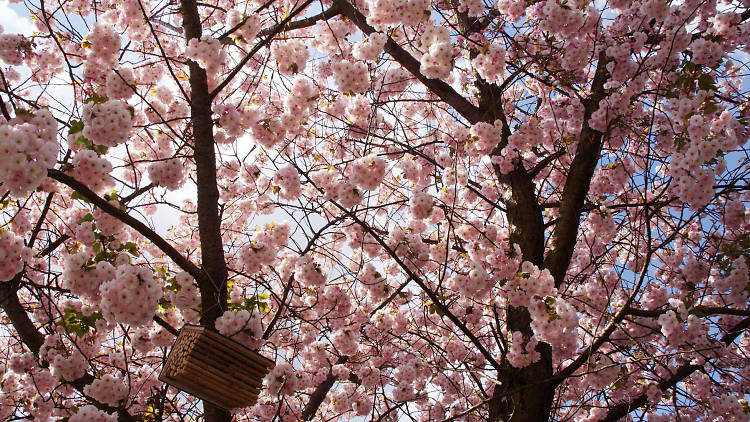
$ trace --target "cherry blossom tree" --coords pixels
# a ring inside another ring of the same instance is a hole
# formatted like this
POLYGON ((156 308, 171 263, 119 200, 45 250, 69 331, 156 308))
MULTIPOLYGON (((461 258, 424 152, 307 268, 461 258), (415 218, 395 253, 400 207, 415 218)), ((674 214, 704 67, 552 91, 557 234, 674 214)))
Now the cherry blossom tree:
POLYGON ((0 32, 0 306, 0 417, 4 420, 122 421, 245 420, 596 421, 637 420, 750 421, 750 272, 749 149, 750 2, 746 0, 443 0, 98 0, 22 0, 7 8, 34 27, 24 34, 0 32), (224 410, 159 382, 158 375, 178 331, 185 324, 202 324, 275 360, 256 406, 224 410))

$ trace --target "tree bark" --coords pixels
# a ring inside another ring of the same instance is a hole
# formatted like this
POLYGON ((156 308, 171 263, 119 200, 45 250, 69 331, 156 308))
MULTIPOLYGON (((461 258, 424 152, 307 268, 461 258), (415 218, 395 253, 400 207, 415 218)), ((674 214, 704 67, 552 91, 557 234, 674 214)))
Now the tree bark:
POLYGON ((555 280, 556 288, 562 284, 574 251, 584 203, 589 191, 591 181, 601 154, 603 133, 595 130, 590 127, 588 122, 591 116, 599 107, 600 102, 605 96, 604 84, 608 78, 608 73, 606 67, 608 60, 604 52, 599 54, 597 67, 591 90, 591 94, 584 102, 585 110, 582 128, 580 134, 576 154, 571 164, 561 198, 558 219, 551 237, 550 248, 544 263, 545 268, 549 269, 555 280))
MULTIPOLYGON (((501 384, 495 387, 489 405, 489 418, 490 422, 509 421, 544 421, 548 420, 554 397, 555 386, 552 382, 540 383, 544 380, 550 380, 553 374, 551 348, 547 343, 539 343, 535 350, 541 355, 538 361, 524 368, 514 368, 505 360, 501 363, 502 367, 497 373, 501 384)), ((510 229, 510 243, 519 245, 523 259, 541 267, 544 254, 544 226, 541 209, 536 198, 536 188, 531 178, 522 167, 507 175, 503 175, 496 167, 497 178, 511 188, 511 198, 505 202, 510 229)), ((531 318, 527 309, 522 307, 509 307, 506 316, 506 323, 508 332, 520 331, 525 339, 532 338, 531 318)))
MULTIPOLYGON (((227 298, 227 271, 221 234, 221 221, 218 207, 219 195, 216 174, 216 162, 210 94, 208 88, 207 73, 195 62, 188 59, 190 92, 191 123, 193 132, 194 152, 193 157, 196 165, 197 179, 197 210, 202 263, 202 274, 197 280, 201 295, 201 324, 209 328, 214 328, 215 321, 226 310, 227 298)), ((181 0, 181 9, 186 40, 200 39, 202 31, 197 2, 193 0, 181 0)), ((232 420, 232 415, 227 411, 204 401, 204 417, 207 422, 223 422, 232 420)))

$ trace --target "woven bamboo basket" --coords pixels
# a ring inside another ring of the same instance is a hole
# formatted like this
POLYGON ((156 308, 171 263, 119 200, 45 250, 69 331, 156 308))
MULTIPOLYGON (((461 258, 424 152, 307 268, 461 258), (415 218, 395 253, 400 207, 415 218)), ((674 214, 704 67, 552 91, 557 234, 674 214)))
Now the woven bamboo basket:
POLYGON ((201 399, 228 410, 250 406, 256 403, 265 375, 275 366, 274 362, 236 342, 216 332, 201 326, 186 325, 182 327, 159 376, 159 380, 201 399))

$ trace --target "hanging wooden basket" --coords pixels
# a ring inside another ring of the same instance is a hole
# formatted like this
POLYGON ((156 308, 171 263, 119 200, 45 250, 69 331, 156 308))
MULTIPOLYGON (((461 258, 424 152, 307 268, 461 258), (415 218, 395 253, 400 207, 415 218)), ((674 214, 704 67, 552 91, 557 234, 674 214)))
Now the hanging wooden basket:
POLYGON ((262 385, 262 380, 274 366, 274 362, 236 342, 216 332, 201 326, 186 325, 182 327, 159 376, 159 380, 201 399, 228 410, 250 406, 256 403, 262 385))

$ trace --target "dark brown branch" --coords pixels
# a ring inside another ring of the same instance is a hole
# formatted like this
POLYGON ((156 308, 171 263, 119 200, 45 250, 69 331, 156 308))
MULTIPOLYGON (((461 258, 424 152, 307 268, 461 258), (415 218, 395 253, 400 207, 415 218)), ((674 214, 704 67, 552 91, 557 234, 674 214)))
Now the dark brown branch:
MULTIPOLYGON (((630 401, 616 405, 610 408, 602 422, 614 422, 624 417, 629 413, 641 407, 645 406, 648 402, 647 394, 644 393, 630 401)), ((662 392, 673 387, 696 371, 701 369, 704 365, 698 365, 686 364, 681 366, 668 378, 658 383, 658 387, 662 392)), ((720 341, 728 346, 736 340, 742 332, 750 328, 750 318, 746 318, 737 324, 728 331, 720 341)))
MULTIPOLYGON (((47 171, 49 177, 73 189, 97 207, 106 213, 116 218, 135 230, 149 240, 170 258, 183 270, 189 273, 196 279, 202 275, 202 271, 175 249, 169 243, 150 228, 140 221, 96 194, 85 185, 72 177, 58 170, 51 169, 47 171)), ((60 242, 61 237, 55 242, 60 242)))
POLYGON ((5 282, 0 282, 0 306, 8 318, 18 334, 21 340, 35 356, 38 356, 39 351, 44 341, 44 336, 39 333, 37 329, 27 315, 25 310, 20 303, 16 294, 17 287, 21 281, 22 273, 18 273, 12 280, 5 282))
MULTIPOLYGON (((423 84, 433 93, 454 109, 464 118, 469 122, 473 124, 482 120, 483 115, 482 111, 457 92, 448 84, 441 80, 428 78, 420 72, 420 62, 400 46, 392 39, 388 37, 384 50, 395 60, 423 84)), ((342 14, 346 16, 354 22, 360 29, 364 33, 368 35, 377 32, 374 28, 367 23, 366 17, 346 0, 334 0, 334 4, 340 8, 342 14)))
POLYGON ((146 192, 155 186, 154 182, 149 184, 138 189, 133 192, 129 195, 123 198, 121 198, 120 203, 124 205, 126 205, 131 201, 142 194, 146 192))
MULTIPOLYGON (((271 29, 268 36, 254 45, 253 47, 234 68, 220 84, 209 94, 208 93, 209 103, 225 88, 242 69, 246 64, 259 50, 265 46, 279 33, 284 30, 286 25, 292 20, 292 18, 301 12, 314 1, 312 0, 308 0, 293 11, 278 24, 271 29)), ((201 69, 204 75, 205 75, 205 70, 201 69)))
MULTIPOLYGON (((241 21, 217 38, 223 44, 230 44, 231 42, 230 36, 244 26, 247 22, 249 16, 247 16, 241 20, 241 21)), ((258 14, 271 5, 275 0, 268 0, 267 2, 255 9, 254 14, 258 14)))
POLYGON ((63 243, 71 237, 67 234, 63 234, 52 242, 44 249, 37 254, 38 257, 43 257, 51 253, 58 247, 63 243))
POLYGON ((609 76, 606 67, 608 60, 604 52, 599 55, 597 67, 592 86, 592 94, 584 101, 585 109, 583 123, 575 156, 571 164, 560 202, 559 217, 551 238, 550 247, 543 266, 551 271, 557 287, 562 284, 575 248, 582 209, 589 190, 591 180, 601 153, 603 133, 593 129, 589 126, 588 121, 593 113, 598 109, 601 101, 605 97, 604 84, 609 76))
POLYGON ((640 273, 636 284, 623 307, 616 313, 600 335, 574 360, 557 374, 557 379, 560 382, 570 376, 581 367, 588 362, 592 355, 599 350, 600 347, 608 341, 612 333, 618 328, 619 324, 627 315, 627 311, 630 305, 634 300, 645 280, 648 273, 648 269, 654 249, 650 249, 646 255, 644 267, 640 273))
POLYGON ((163 327, 164 329, 170 333, 175 336, 178 336, 179 332, 179 331, 163 319, 157 315, 154 315, 153 320, 155 322, 159 325, 163 327))
MULTIPOLYGON (((696 306, 688 311, 688 314, 699 315, 697 316, 720 315, 729 315, 750 317, 750 310, 719 307, 696 306)), ((634 308, 627 308, 626 313, 633 316, 643 317, 656 318, 670 310, 669 309, 646 310, 634 308)))
MULTIPOLYGON (((331 368, 328 373, 328 374, 325 380, 321 384, 316 387, 315 391, 311 394, 310 398, 301 415, 301 419, 304 421, 312 420, 326 396, 335 383, 336 379, 331 368)), ((342 357, 338 359, 337 364, 341 364, 347 362, 347 357, 342 357)))
MULTIPOLYGON (((385 242, 382 238, 370 225, 363 221, 353 212, 345 208, 336 202, 331 200, 331 203, 350 218, 368 233, 373 236, 376 242, 380 244, 384 249, 405 273, 408 279, 414 282, 426 293, 440 313, 446 317, 465 335, 484 357, 495 369, 499 369, 500 365, 494 357, 484 346, 472 331, 463 323, 445 306, 437 295, 425 283, 385 242)), ((312 183, 312 180, 307 180, 312 183)))
MULTIPOLYGON (((22 341, 38 360, 39 352, 44 342, 44 337, 36 328, 18 299, 16 291, 24 272, 19 272, 12 280, 5 282, 0 282, 0 307, 8 318, 22 341)), ((135 422, 136 419, 124 408, 114 408, 90 398, 88 399, 99 409, 109 413, 116 412, 118 416, 118 420, 128 422, 135 422)), ((69 383, 77 390, 83 394, 84 388, 95 380, 95 377, 86 372, 83 376, 69 383)))
MULTIPOLYGON (((309 27, 315 25, 318 21, 331 19, 341 13, 337 5, 333 5, 324 11, 316 15, 298 20, 289 22, 283 30, 294 30, 309 27)), ((272 34, 275 28, 270 28, 261 31, 259 35, 264 36, 272 34)))

